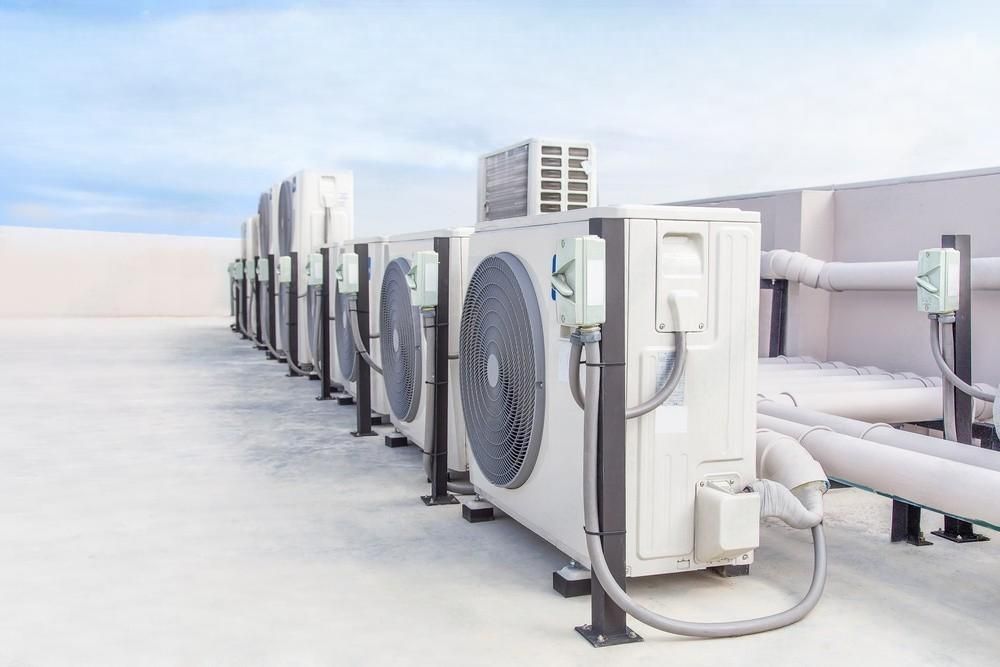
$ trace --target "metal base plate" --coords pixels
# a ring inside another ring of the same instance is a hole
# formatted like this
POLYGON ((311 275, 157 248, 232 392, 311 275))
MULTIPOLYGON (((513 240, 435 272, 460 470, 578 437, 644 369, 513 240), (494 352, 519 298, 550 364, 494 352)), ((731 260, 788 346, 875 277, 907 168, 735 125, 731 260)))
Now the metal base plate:
POLYGON ((446 494, 441 497, 436 497, 429 495, 422 495, 421 499, 425 505, 429 506, 446 505, 451 505, 459 503, 458 499, 454 496, 450 494, 446 494))
POLYGON ((363 432, 355 431, 350 431, 351 435, 355 437, 367 437, 379 435, 373 431, 363 432))
POLYGON ((591 625, 582 625, 574 629, 589 642, 593 647, 597 648, 642 642, 643 638, 630 628, 626 627, 626 631, 621 634, 607 636, 596 632, 591 625))
POLYGON ((953 533, 943 530, 934 530, 931 534, 955 543, 985 542, 991 539, 984 535, 976 533, 965 534, 961 533, 953 533))

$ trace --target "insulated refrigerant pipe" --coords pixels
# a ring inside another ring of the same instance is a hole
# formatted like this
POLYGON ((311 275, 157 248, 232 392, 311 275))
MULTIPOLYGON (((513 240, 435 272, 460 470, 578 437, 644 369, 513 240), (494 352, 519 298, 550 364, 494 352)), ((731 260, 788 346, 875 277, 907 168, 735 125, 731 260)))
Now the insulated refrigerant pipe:
POLYGON ((860 375, 828 375, 822 376, 797 374, 789 376, 784 375, 758 374, 758 385, 763 386, 771 385, 778 387, 806 385, 814 385, 838 390, 843 386, 854 386, 917 380, 923 383, 922 386, 939 386, 941 383, 939 378, 925 378, 913 373, 888 373, 884 374, 860 375))
POLYGON ((763 365, 782 364, 812 362, 817 362, 815 358, 807 356, 790 356, 780 355, 773 357, 760 357, 758 360, 759 364, 763 365))
MULTIPOLYGON (((780 249, 761 252, 761 279, 783 279, 831 292, 850 291, 916 291, 917 261, 841 262, 819 260, 803 253, 780 249)), ((973 290, 1000 290, 1000 257, 971 258, 971 281, 973 290)))
MULTIPOLYGON (((817 392, 783 391, 779 393, 763 393, 763 398, 768 398, 780 404, 809 408, 818 411, 870 422, 906 423, 938 420, 943 418, 943 396, 941 387, 925 387, 867 391, 861 388, 851 392, 817 392)), ((986 422, 992 421, 992 405, 974 398, 973 417, 975 421, 986 422)))
POLYGON ((875 366, 853 366, 840 361, 828 362, 796 363, 782 365, 768 365, 758 366, 758 371, 763 375, 795 375, 809 373, 837 374, 830 371, 843 371, 839 374, 867 375, 874 374, 889 374, 889 372, 875 366))
POLYGON ((768 417, 811 427, 818 426, 830 429, 838 433, 871 442, 908 450, 969 465, 990 469, 1000 473, 1000 452, 948 441, 943 439, 898 429, 884 423, 872 423, 829 414, 813 410, 782 405, 769 400, 761 400, 757 406, 759 427, 767 422, 768 417))
MULTIPOLYGON (((758 383, 758 391, 766 395, 788 391, 793 393, 822 393, 835 392, 839 393, 861 391, 884 391, 909 388, 920 388, 941 386, 941 380, 937 378, 920 378, 876 381, 865 381, 860 378, 848 378, 837 375, 837 379, 842 379, 848 381, 835 383, 825 382, 809 382, 808 380, 800 382, 769 382, 762 380, 758 383)), ((880 376, 865 376, 877 380, 880 376)))
POLYGON ((1000 472, 994 470, 865 440, 837 433, 824 426, 809 426, 764 415, 758 415, 758 426, 790 436, 798 440, 821 465, 829 476, 911 504, 991 528, 1000 529, 1000 472))

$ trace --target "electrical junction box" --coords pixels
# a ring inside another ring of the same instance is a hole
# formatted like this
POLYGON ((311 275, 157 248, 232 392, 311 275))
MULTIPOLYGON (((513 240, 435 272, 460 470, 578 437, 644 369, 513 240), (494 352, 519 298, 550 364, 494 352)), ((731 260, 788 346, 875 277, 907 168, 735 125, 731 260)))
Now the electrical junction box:
POLYGON ((242 271, 239 261, 232 261, 228 266, 228 271, 230 278, 234 280, 238 280, 242 271))
POLYGON ((343 252, 340 256, 340 262, 336 272, 339 292, 343 294, 357 294, 359 290, 359 259, 357 253, 351 252, 343 252))
POLYGON ((921 251, 918 257, 916 282, 917 288, 917 306, 919 311, 931 314, 942 314, 956 312, 960 305, 960 254, 958 250, 949 248, 935 248, 921 251))
POLYGON ((284 255, 279 257, 278 272, 278 282, 282 284, 290 284, 292 280, 292 269, 291 256, 284 255))
POLYGON ((552 288, 555 292, 560 323, 565 326, 584 326, 604 323, 606 318, 606 285, 605 240, 597 236, 589 235, 561 240, 556 251, 555 266, 550 279, 552 288))
POLYGON ((407 276, 407 282, 411 291, 411 299, 413 306, 420 308, 425 307, 429 308, 437 306, 438 300, 438 254, 434 251, 418 251, 414 253, 411 268, 407 276))
POLYGON ((319 253, 311 253, 308 258, 306 266, 307 284, 314 286, 323 284, 323 256, 319 253))
POLYGON ((703 481, 698 486, 695 499, 695 559, 701 563, 711 563, 715 561, 728 561, 759 546, 760 496, 753 492, 736 492, 724 481, 703 481))
POLYGON ((245 276, 247 280, 252 282, 255 278, 255 272, 256 268, 253 259, 247 259, 244 264, 245 272, 245 276))
POLYGON ((257 260, 257 278, 259 282, 269 282, 269 263, 267 258, 263 257, 257 260))

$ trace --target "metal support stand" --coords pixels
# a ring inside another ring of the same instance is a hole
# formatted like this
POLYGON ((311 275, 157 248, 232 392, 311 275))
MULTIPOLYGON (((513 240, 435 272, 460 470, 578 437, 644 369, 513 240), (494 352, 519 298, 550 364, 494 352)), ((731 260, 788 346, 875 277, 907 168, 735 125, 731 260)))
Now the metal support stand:
MULTIPOLYGON (((359 276, 357 304, 358 323, 361 343, 366 349, 370 348, 370 323, 369 319, 370 299, 370 273, 368 244, 360 243, 354 245, 354 250, 358 257, 359 276)), ((358 371, 356 385, 356 430, 351 433, 356 437, 377 436, 372 429, 371 393, 371 368, 356 350, 358 371)))
MULTIPOLYGON (((941 247, 958 249, 960 253, 960 274, 959 307, 954 328, 955 364, 953 370, 961 379, 968 383, 972 383, 972 332, 971 239, 970 235, 943 235, 941 247)), ((956 439, 960 444, 973 445, 972 411, 973 407, 972 398, 954 387, 956 439)), ((960 543, 988 541, 988 537, 974 532, 971 523, 945 515, 943 528, 932 532, 932 534, 953 542, 960 543)))
POLYGON ((230 288, 230 304, 231 316, 233 316, 233 323, 229 326, 233 332, 239 332, 238 319, 239 315, 238 302, 238 284, 236 279, 230 274, 229 284, 230 288))
POLYGON ((329 295, 333 293, 331 287, 331 277, 329 247, 323 247, 320 252, 323 264, 323 269, 319 311, 316 315, 321 322, 320 343, 320 359, 317 363, 320 369, 321 393, 315 400, 327 401, 332 399, 331 362, 329 295))
POLYGON ((892 502, 891 527, 890 541, 894 543, 903 541, 914 546, 927 546, 933 544, 925 539, 920 525, 921 515, 921 508, 895 499, 892 502))
MULTIPOLYGON (((260 301, 261 284, 258 277, 254 282, 254 300, 257 304, 254 315, 255 325, 254 332, 255 334, 254 339, 258 349, 262 349, 263 342, 261 324, 260 301)), ((259 264, 260 256, 254 256, 254 265, 255 271, 259 264)))
POLYGON ((762 279, 760 281, 760 289, 771 291, 771 301, 769 335, 769 345, 768 356, 773 357, 780 356, 785 354, 788 306, 788 281, 784 279, 762 279))
MULTIPOLYGON (((606 250, 606 273, 607 317, 602 329, 601 351, 603 363, 601 387, 599 395, 598 456, 598 477, 599 529, 606 534, 601 538, 603 550, 612 574, 624 591, 626 584, 626 501, 625 478, 626 472, 625 439, 626 426, 625 407, 626 384, 625 289, 625 231, 621 219, 595 219, 590 220, 590 233, 604 238, 606 250)), ((596 648, 642 641, 641 637, 626 625, 626 613, 613 602, 592 573, 591 586, 591 622, 575 629, 596 648)))
POLYGON ((288 377, 296 377, 303 375, 294 370, 293 365, 301 368, 298 352, 298 326, 299 304, 298 252, 290 252, 291 263, 291 278, 289 284, 289 290, 288 320, 286 328, 287 334, 287 348, 285 352, 289 363, 288 377))
POLYGON ((243 329, 248 325, 248 316, 247 281, 244 268, 244 273, 239 282, 239 314, 238 318, 242 321, 242 326, 238 326, 238 330, 240 334, 241 339, 250 340, 250 337, 243 333, 243 329))
MULTIPOLYGON (((268 311, 268 339, 273 347, 278 350, 276 318, 276 301, 275 296, 276 274, 274 261, 275 257, 273 254, 268 254, 268 278, 267 289, 268 311)), ((267 359, 282 361, 269 351, 266 353, 267 359)))
POLYGON ((430 493, 420 497, 427 506, 457 504, 458 500, 448 492, 448 402, 449 342, 450 238, 434 237, 434 248, 438 258, 437 286, 438 302, 435 308, 434 325, 436 329, 434 339, 435 345, 431 352, 434 371, 433 381, 434 385, 433 400, 434 429, 430 445, 431 467, 430 493))

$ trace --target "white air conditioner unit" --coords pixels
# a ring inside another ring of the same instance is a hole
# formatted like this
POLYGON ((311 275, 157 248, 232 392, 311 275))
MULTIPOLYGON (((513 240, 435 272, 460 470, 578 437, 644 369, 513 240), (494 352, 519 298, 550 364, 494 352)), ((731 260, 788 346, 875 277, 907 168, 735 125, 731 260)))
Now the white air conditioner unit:
MULTIPOLYGON (((382 283, 379 320, 381 359, 390 414, 395 428, 425 452, 431 447, 425 428, 427 413, 433 407, 427 399, 426 382, 433 372, 433 350, 427 345, 420 305, 437 305, 437 273, 445 270, 449 278, 447 321, 449 325, 449 356, 457 354, 465 279, 467 274, 469 241, 473 228, 458 228, 394 236, 389 239, 389 258, 382 283), (435 238, 448 238, 448 265, 444 267, 435 251, 435 238)), ((449 363, 448 392, 448 468, 461 473, 467 472, 467 446, 458 388, 457 359, 449 363)))
POLYGON ((568 382, 570 347, 567 309, 558 306, 551 274, 570 265, 578 294, 587 293, 585 306, 595 312, 621 297, 604 292, 605 270, 624 264, 626 395, 610 397, 632 407, 653 395, 674 363, 676 331, 687 331, 687 361, 682 383, 666 403, 649 414, 629 421, 625 430, 627 575, 641 576, 752 562, 752 546, 734 557, 701 563, 695 556, 695 500, 698 484, 715 482, 738 489, 755 478, 755 396, 760 225, 758 214, 729 209, 618 205, 482 224, 470 240, 469 259, 471 270, 463 306, 459 356, 462 404, 470 451, 470 478, 480 495, 580 563, 590 566, 583 528, 582 473, 583 412, 572 397, 568 382), (624 254, 567 264, 564 242, 591 235, 590 219, 619 219, 624 229, 624 254))
POLYGON ((246 329, 255 338, 259 338, 257 311, 259 307, 259 286, 257 274, 257 264, 259 256, 259 217, 255 215, 247 219, 243 226, 244 230, 245 273, 247 281, 246 308, 247 318, 246 329))
POLYGON ((594 145, 588 142, 538 139, 530 139, 484 155, 479 160, 477 221, 481 222, 533 215, 538 213, 559 212, 597 206, 597 180, 594 145))
MULTIPOLYGON (((329 308, 332 315, 331 356, 335 361, 331 368, 331 380, 342 386, 347 394, 356 397, 356 383, 359 363, 365 363, 358 358, 349 321, 349 304, 352 293, 344 293, 341 289, 342 281, 336 277, 344 272, 343 253, 355 253, 357 244, 366 243, 368 248, 369 302, 369 331, 373 336, 369 343, 369 354, 376 363, 380 364, 380 348, 378 344, 379 328, 378 314, 383 275, 388 255, 388 243, 386 237, 374 237, 366 239, 358 239, 332 245, 330 250, 331 260, 331 279, 334 283, 329 308)), ((376 414, 385 415, 389 412, 383 379, 379 373, 372 371, 370 375, 371 408, 376 414)))
POLYGON ((306 261, 310 253, 317 252, 323 245, 349 238, 353 235, 353 174, 348 171, 332 172, 300 171, 281 183, 277 199, 277 239, 279 260, 279 328, 283 330, 282 342, 290 367, 310 371, 312 360, 309 353, 308 304, 306 261), (293 341, 289 333, 293 325, 298 331, 293 341))

